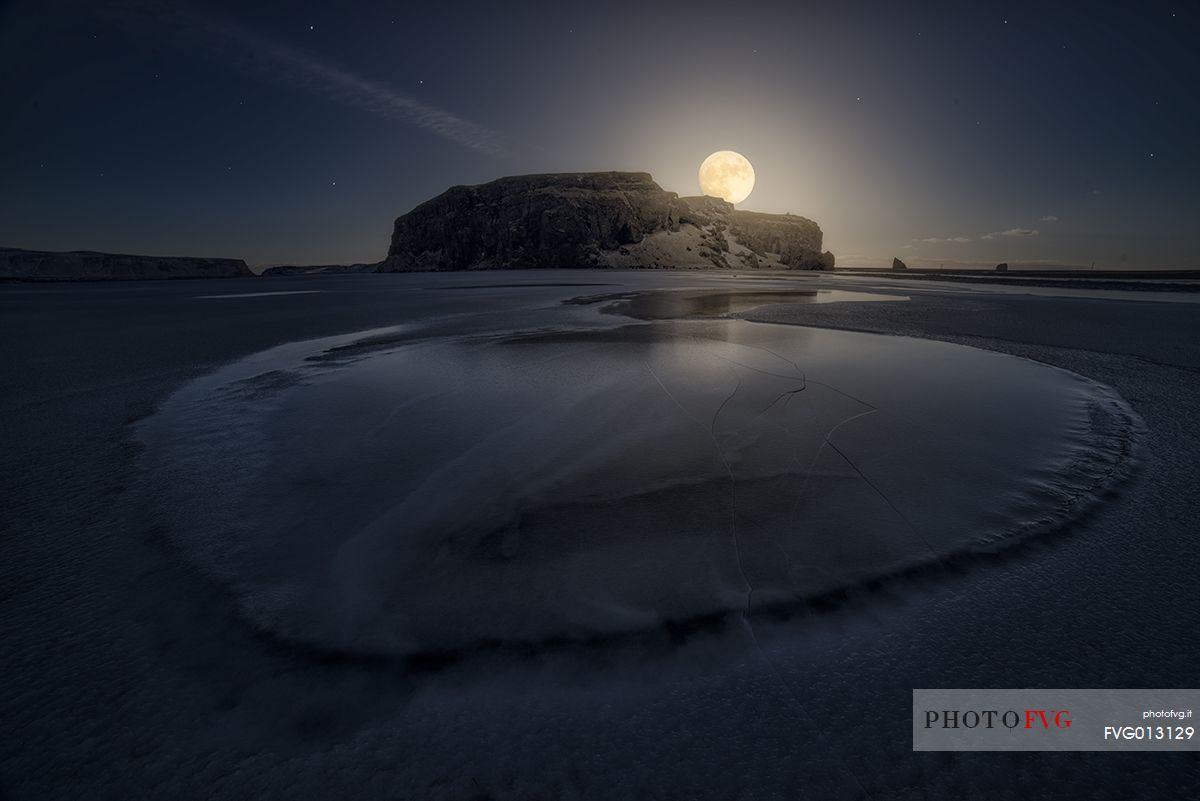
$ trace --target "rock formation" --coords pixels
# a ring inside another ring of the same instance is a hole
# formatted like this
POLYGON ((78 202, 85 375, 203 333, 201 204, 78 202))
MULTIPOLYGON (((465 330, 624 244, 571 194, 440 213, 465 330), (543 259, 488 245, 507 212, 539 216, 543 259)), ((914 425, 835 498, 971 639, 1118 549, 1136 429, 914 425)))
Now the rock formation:
POLYGON ((0 248, 0 279, 38 281, 96 280, 233 277, 253 275, 243 260, 235 259, 180 257, 163 257, 102 253, 87 251, 55 252, 0 248))
POLYGON ((732 232, 734 238, 744 246, 757 253, 777 254, 780 263, 792 269, 829 270, 834 269, 834 258, 831 252, 820 252, 822 233, 817 223, 802 217, 734 210, 732 232))
POLYGON ((1009 268, 1007 263, 1000 263, 996 265, 995 270, 997 272, 1007 272, 1009 268))
POLYGON ((325 274, 358 273, 372 273, 379 272, 380 262, 372 263, 359 263, 348 265, 276 265, 267 268, 260 273, 264 276, 320 275, 325 274))
POLYGON ((713 197, 682 198, 659 187, 647 173, 607 172, 518 176, 479 185, 454 187, 396 219, 390 249, 379 271, 503 269, 566 267, 611 267, 833 269, 833 253, 821 253, 822 232, 815 222, 798 216, 738 211, 725 201, 713 197))
POLYGON ((894 256, 891 269, 896 270, 906 270, 907 266, 904 262, 894 256))

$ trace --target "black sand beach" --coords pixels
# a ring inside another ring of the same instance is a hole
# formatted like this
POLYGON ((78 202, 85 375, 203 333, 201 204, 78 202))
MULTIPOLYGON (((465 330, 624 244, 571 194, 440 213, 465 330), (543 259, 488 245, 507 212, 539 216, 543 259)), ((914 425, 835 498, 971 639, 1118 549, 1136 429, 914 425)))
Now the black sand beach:
POLYGON ((1198 517, 1200 306, 1195 295, 993 287, 816 275, 741 279, 722 273, 539 271, 461 275, 295 277, 281 283, 187 282, 0 287, 0 406, 5 416, 0 479, 0 798, 68 798, 83 786, 95 797, 694 798, 787 798, 1060 797, 1065 786, 1091 798, 1182 798, 1200 784, 1200 768, 1189 754, 916 754, 909 749, 913 687, 1196 687, 1193 638, 1199 626, 1200 552, 1192 521, 1198 517), (410 659, 316 651, 254 631, 238 614, 228 592, 196 570, 160 518, 147 513, 144 453, 133 430, 185 383, 268 347, 454 315, 468 327, 473 313, 449 287, 498 286, 480 312, 527 293, 543 293, 549 309, 565 298, 671 288, 697 291, 844 290, 901 296, 908 300, 766 305, 733 314, 773 330, 804 326, 930 339, 1003 353, 1070 371, 1115 390, 1144 423, 1130 473, 1076 520, 996 553, 959 555, 919 570, 760 614, 712 616, 625 635, 473 649, 410 659))

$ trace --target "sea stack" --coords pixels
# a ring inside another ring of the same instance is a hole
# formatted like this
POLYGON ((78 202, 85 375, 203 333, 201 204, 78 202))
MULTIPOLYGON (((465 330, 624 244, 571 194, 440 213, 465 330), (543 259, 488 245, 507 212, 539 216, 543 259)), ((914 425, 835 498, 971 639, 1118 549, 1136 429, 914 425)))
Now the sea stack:
POLYGON ((770 214, 738 210, 733 205, 715 197, 685 197, 663 190, 647 172, 604 172, 512 176, 475 186, 456 186, 396 219, 388 255, 380 267, 381 272, 499 269, 611 267, 833 270, 834 254, 821 251, 823 234, 814 221, 792 214, 770 214))

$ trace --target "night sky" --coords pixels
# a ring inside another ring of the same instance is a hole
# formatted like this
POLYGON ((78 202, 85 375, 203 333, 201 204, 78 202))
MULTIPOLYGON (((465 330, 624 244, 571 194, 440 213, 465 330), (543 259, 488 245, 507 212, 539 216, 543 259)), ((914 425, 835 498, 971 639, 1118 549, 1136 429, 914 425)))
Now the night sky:
POLYGON ((841 266, 878 266, 898 255, 913 264, 1051 263, 1114 268, 1200 268, 1200 6, 1194 2, 1105 4, 977 3, 615 3, 308 2, 68 3, 41 0, 0 4, 0 246, 239 257, 252 265, 344 263, 382 259, 395 217, 452 185, 523 173, 619 169, 649 171, 665 189, 697 195, 696 167, 714 149, 739 150, 754 164, 759 183, 741 208, 802 214, 819 222, 841 266))

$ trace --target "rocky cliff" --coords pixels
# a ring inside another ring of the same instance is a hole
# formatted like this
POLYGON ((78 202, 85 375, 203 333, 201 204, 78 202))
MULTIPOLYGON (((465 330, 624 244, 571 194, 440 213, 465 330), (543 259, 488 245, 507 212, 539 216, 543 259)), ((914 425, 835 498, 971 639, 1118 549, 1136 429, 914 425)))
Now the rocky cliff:
POLYGON ((260 273, 264 276, 285 276, 308 275, 340 274, 351 273, 372 273, 379 272, 380 262, 372 263, 359 263, 348 265, 327 264, 323 265, 277 265, 266 268, 260 273))
POLYGON ((660 188, 647 173, 607 172, 506 177, 483 185, 454 187, 396 219, 388 256, 380 266, 380 271, 503 269, 555 267, 631 267, 833 269, 833 254, 821 252, 822 234, 816 223, 801 217, 734 210, 733 205, 712 197, 683 198, 660 188))
POLYGON ((188 278, 233 277, 253 275, 243 260, 234 259, 181 257, 163 257, 101 253, 88 251, 54 252, 0 248, 0 279, 41 281, 188 278))

